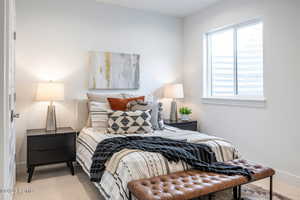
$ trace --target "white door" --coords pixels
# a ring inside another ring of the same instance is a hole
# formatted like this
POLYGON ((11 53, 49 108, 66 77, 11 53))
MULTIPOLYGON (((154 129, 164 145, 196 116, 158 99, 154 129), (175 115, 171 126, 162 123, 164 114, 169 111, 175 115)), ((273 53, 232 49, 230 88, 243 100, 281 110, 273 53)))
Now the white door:
POLYGON ((9 164, 9 169, 8 173, 10 178, 10 182, 9 183, 12 188, 14 187, 16 179, 16 139, 15 118, 19 116, 15 113, 16 106, 15 73, 15 52, 16 30, 16 19, 15 4, 15 0, 9 0, 9 29, 8 27, 9 33, 9 56, 8 69, 9 67, 8 74, 9 72, 8 79, 8 87, 9 109, 9 116, 10 120, 9 123, 8 140, 8 144, 10 144, 8 148, 9 164))
POLYGON ((15 93, 15 39, 16 35, 15 30, 15 0, 3 0, 2 8, 4 12, 4 20, 3 33, 4 37, 3 50, 4 51, 3 56, 3 89, 2 93, 3 95, 3 113, 3 134, 1 138, 2 140, 3 148, 1 148, 1 163, 2 173, 0 182, 1 186, 4 191, 0 197, 4 200, 10 200, 13 198, 13 194, 16 177, 16 163, 15 159, 16 151, 15 119, 17 116, 14 111, 15 111, 16 94, 15 93))

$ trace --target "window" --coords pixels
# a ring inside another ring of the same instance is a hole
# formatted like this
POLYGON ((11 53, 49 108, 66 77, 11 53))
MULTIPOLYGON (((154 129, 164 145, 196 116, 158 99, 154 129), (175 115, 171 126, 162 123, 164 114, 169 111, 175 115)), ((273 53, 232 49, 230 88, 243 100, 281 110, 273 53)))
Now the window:
POLYGON ((207 59, 206 61, 204 97, 213 98, 252 99, 263 98, 263 22, 256 20, 253 21, 228 27, 223 29, 207 33, 205 42, 207 59))

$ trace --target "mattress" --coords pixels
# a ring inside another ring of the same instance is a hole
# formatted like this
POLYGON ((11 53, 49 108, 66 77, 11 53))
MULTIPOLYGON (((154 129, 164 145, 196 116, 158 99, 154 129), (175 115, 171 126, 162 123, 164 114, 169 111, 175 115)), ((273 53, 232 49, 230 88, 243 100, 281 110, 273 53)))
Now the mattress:
MULTIPOLYGON (((168 162, 163 156, 158 153, 145 152, 139 151, 133 151, 118 159, 118 163, 112 165, 116 165, 115 170, 105 170, 105 171, 100 182, 94 183, 106 200, 125 200, 129 199, 129 192, 127 188, 127 183, 134 180, 167 174, 169 173, 186 170, 190 168, 186 163, 182 162, 175 163, 173 162, 168 162)), ((142 134, 137 134, 140 136, 157 136, 179 140, 186 140, 193 143, 203 143, 209 145, 216 155, 217 161, 223 162, 239 158, 239 154, 236 148, 229 142, 224 139, 193 131, 187 131, 167 126, 166 129, 153 132, 154 133, 142 134)), ((104 130, 96 130, 92 128, 83 128, 77 140, 77 161, 89 177, 89 172, 92 161, 93 154, 99 142, 105 139, 113 137, 126 137, 126 135, 120 135, 104 134, 104 130)), ((110 159, 107 164, 108 166, 112 163, 115 159, 110 159)), ((133 136, 134 134, 129 135, 133 136)))

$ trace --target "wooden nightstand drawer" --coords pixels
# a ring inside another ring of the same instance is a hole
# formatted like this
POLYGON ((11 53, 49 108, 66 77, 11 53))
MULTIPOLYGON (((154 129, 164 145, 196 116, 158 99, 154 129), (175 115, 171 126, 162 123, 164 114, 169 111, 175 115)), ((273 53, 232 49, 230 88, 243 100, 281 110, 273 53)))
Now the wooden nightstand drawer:
POLYGON ((197 131, 197 121, 180 121, 182 120, 174 121, 164 120, 164 123, 169 126, 175 127, 180 129, 193 131, 197 131))
POLYGON ((34 136, 28 137, 28 150, 39 150, 58 149, 65 148, 74 146, 75 144, 75 134, 66 134, 62 135, 58 135, 40 136, 34 136))
POLYGON ((39 150, 34 150, 30 151, 29 156, 30 164, 33 165, 40 165, 63 162, 72 161, 76 160, 75 159, 74 149, 66 148, 61 148, 63 149, 59 149, 39 150))
POLYGON ((197 129, 197 124, 184 124, 182 125, 171 125, 174 127, 181 128, 179 129, 187 130, 196 131, 197 129))

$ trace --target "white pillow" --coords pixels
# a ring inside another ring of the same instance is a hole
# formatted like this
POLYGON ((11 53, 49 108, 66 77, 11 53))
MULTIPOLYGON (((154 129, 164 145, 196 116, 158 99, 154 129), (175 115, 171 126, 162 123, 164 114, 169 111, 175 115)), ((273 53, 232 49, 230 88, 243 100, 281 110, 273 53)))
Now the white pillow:
POLYGON ((107 121, 108 119, 108 113, 111 112, 110 107, 108 103, 96 102, 97 101, 92 101, 90 102, 89 103, 89 118, 91 127, 95 128, 106 129, 108 125, 107 121))
POLYGON ((124 98, 133 98, 141 96, 145 96, 145 101, 148 102, 155 102, 156 100, 156 98, 151 94, 146 95, 142 94, 134 94, 125 93, 121 94, 123 97, 124 98))
POLYGON ((120 94, 109 94, 101 93, 103 94, 97 93, 93 93, 89 92, 88 94, 87 92, 87 96, 89 101, 93 101, 105 103, 107 102, 107 99, 108 97, 113 98, 122 98, 124 97, 120 94))

